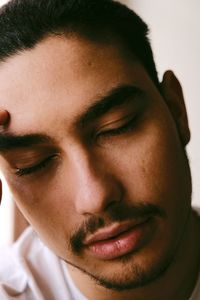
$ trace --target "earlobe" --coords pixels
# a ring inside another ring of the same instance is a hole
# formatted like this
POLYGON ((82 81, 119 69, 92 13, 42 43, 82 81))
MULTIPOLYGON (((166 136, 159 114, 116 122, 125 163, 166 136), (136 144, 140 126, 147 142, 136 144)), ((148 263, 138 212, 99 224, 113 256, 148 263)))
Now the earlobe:
POLYGON ((190 131, 189 129, 187 113, 184 100, 182 88, 178 80, 172 71, 166 71, 163 77, 163 79, 161 83, 161 92, 163 97, 176 124, 183 146, 185 146, 189 143, 190 139, 190 131))

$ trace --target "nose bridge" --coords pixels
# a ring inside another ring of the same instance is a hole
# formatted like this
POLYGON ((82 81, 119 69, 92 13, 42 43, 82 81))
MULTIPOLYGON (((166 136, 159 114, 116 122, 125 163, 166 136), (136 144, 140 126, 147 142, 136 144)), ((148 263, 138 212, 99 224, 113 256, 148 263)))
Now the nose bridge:
POLYGON ((71 166, 73 170, 73 174, 76 188, 75 189, 74 202, 76 211, 80 214, 92 214, 99 213, 105 210, 111 203, 116 201, 119 196, 117 184, 114 178, 105 165, 103 160, 98 157, 93 155, 86 150, 80 147, 74 151, 71 157, 71 166))

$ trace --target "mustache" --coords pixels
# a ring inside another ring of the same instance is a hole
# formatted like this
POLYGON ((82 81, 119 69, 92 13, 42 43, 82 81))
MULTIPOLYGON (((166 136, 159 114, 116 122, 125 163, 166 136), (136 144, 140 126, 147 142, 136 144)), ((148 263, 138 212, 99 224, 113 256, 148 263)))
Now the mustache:
POLYGON ((84 247, 84 243, 83 242, 87 235, 95 233, 98 229, 103 228, 108 226, 114 222, 119 222, 132 220, 136 220, 141 218, 152 217, 157 217, 164 218, 166 217, 166 213, 163 209, 156 205, 147 203, 142 203, 129 207, 123 205, 113 206, 110 210, 106 212, 104 216, 91 216, 87 218, 89 219, 84 220, 82 224, 71 234, 70 241, 70 248, 74 254, 80 255, 84 247))

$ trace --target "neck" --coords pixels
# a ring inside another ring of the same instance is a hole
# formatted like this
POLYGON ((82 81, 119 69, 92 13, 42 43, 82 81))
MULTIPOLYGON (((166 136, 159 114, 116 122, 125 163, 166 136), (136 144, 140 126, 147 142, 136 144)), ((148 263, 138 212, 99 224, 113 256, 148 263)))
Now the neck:
POLYGON ((116 300, 120 300, 124 299, 129 300, 142 300, 146 299, 151 300, 188 300, 191 295, 196 283, 198 277, 200 265, 200 239, 199 235, 200 229, 200 218, 193 211, 190 216, 184 236, 173 261, 166 272, 158 279, 147 286, 123 292, 112 291, 96 285, 87 275, 80 273, 80 271, 70 266, 68 268, 71 275, 75 283, 88 299, 105 300, 109 300, 113 298, 116 300))

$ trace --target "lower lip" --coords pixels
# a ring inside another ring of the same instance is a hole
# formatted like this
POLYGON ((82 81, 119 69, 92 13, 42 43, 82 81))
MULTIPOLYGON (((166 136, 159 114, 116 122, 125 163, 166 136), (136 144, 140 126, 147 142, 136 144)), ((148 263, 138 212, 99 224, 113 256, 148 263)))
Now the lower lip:
POLYGON ((128 254, 137 250, 149 240, 152 235, 153 231, 152 220, 151 218, 149 219, 143 223, 138 225, 127 231, 114 238, 97 242, 88 246, 89 251, 97 258, 103 260, 111 260, 125 255, 128 254))

